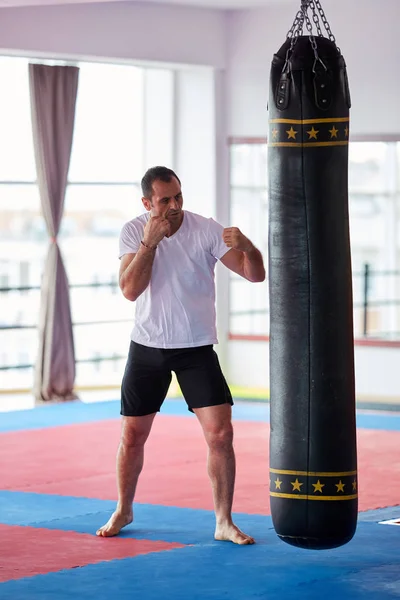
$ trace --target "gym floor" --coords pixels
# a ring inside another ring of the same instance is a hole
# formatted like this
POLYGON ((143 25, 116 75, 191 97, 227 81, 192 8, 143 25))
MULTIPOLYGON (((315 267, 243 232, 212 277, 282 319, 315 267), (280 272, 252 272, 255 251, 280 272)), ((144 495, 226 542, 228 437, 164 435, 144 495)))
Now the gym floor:
POLYGON ((400 412, 358 411, 359 519, 356 535, 349 544, 333 550, 313 551, 294 548, 282 542, 275 534, 270 517, 268 493, 268 462, 269 404, 236 401, 233 411, 237 460, 237 481, 234 508, 237 525, 256 538, 256 545, 241 547, 213 540, 214 519, 211 492, 206 470, 206 446, 196 419, 187 410, 183 400, 169 398, 155 422, 147 447, 145 466, 138 488, 135 506, 135 522, 115 539, 96 538, 94 531, 110 517, 116 502, 115 457, 120 432, 119 403, 114 401, 84 403, 76 402, 2 413, 0 421, 0 599, 5 600, 123 599, 220 600, 282 599, 329 600, 381 600, 400 597, 400 412))

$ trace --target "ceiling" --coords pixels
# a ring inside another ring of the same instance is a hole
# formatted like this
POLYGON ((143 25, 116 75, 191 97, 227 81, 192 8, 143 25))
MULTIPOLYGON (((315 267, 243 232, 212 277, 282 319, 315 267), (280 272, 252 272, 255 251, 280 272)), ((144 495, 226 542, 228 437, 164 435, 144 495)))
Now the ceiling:
MULTIPOLYGON (((286 2, 301 5, 300 0, 140 0, 141 3, 157 3, 205 7, 219 9, 241 9, 267 6, 273 4, 286 2)), ((0 7, 34 6, 53 5, 80 4, 88 4, 96 2, 133 2, 136 0, 0 0, 0 7)))

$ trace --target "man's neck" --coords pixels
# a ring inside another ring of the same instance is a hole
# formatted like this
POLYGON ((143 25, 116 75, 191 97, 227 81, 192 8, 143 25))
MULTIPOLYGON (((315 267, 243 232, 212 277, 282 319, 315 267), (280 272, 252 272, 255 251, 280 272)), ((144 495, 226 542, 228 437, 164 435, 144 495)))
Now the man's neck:
POLYGON ((167 237, 170 237, 174 235, 180 228, 183 222, 184 216, 184 214, 182 210, 182 215, 179 224, 172 224, 171 222, 171 227, 169 235, 165 236, 167 237))

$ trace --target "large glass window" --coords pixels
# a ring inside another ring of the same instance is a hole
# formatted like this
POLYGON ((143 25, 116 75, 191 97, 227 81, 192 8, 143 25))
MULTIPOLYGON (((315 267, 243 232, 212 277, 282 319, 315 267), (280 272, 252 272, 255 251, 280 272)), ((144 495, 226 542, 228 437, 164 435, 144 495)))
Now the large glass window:
POLYGON ((3 57, 0 56, 0 75, 2 83, 2 90, 0 96, 0 181, 4 183, 8 181, 24 181, 31 182, 36 180, 36 176, 31 129, 30 102, 29 97, 29 82, 27 73, 28 63, 27 59, 3 57))
MULTIPOLYGON (((130 330, 133 322, 135 305, 123 298, 117 287, 118 265, 118 238, 123 224, 144 211, 141 201, 140 181, 147 164, 148 153, 147 126, 158 115, 160 104, 173 105, 172 73, 168 70, 158 69, 151 72, 151 79, 159 79, 159 87, 163 89, 163 100, 148 86, 149 75, 144 69, 128 66, 81 64, 75 131, 61 239, 61 245, 71 286, 71 299, 77 366, 76 386, 119 385, 128 350, 130 330)), ((171 111, 158 125, 159 139, 164 141, 158 145, 158 159, 168 164, 172 151, 172 135, 165 144, 164 128, 168 133, 173 125, 171 111)))
MULTIPOLYGON (((173 73, 167 69, 153 69, 149 76, 146 69, 133 66, 81 63, 74 135, 64 213, 59 240, 71 289, 71 303, 77 364, 77 387, 119 384, 128 348, 130 331, 134 315, 134 305, 123 298, 118 289, 118 237, 123 224, 144 211, 141 201, 140 180, 150 157, 155 156, 146 139, 150 123, 156 123, 160 143, 154 142, 158 161, 170 165, 173 154, 173 73), (155 96, 153 88, 158 86, 164 94, 155 96)), ((28 389, 32 387, 33 371, 37 350, 37 328, 40 300, 41 275, 49 241, 41 211, 33 149, 27 59, 0 57, 0 77, 3 85, 0 100, 0 300, 0 389, 28 389)))
POLYGON ((44 225, 40 210, 40 202, 36 182, 36 174, 31 127, 28 72, 28 63, 26 59, 0 57, 0 79, 2 83, 2 91, 0 97, 0 288, 4 290, 0 295, 0 367, 14 366, 18 365, 20 369, 0 371, 0 389, 8 387, 20 388, 31 384, 32 374, 28 365, 32 364, 37 351, 37 338, 36 327, 40 296, 39 287, 46 247, 46 238, 44 225))
MULTIPOLYGON (((390 142, 351 142, 349 146, 349 203, 354 302, 354 328, 356 337, 364 336, 390 338, 400 338, 400 143, 390 142)), ((231 221, 239 224, 259 246, 267 262, 268 217, 267 156, 267 144, 234 143, 231 147, 231 221)), ((250 290, 244 281, 231 275, 230 293, 231 299, 230 332, 234 334, 255 335, 268 335, 269 327, 268 292, 267 283, 250 290)))
POLYGON ((74 138, 69 175, 69 182, 126 182, 139 181, 143 170, 143 129, 144 105, 143 69, 134 67, 99 64, 80 64, 80 70, 74 138))
POLYGON ((63 254, 71 287, 71 303, 77 364, 77 386, 84 386, 116 383, 121 376, 122 363, 128 349, 130 325, 134 316, 134 305, 122 297, 117 284, 119 264, 118 257, 118 241, 120 230, 124 223, 143 211, 140 199, 140 191, 137 183, 126 184, 96 185, 70 184, 67 189, 65 208, 60 244, 63 254))
MULTIPOLYGON (((239 144, 231 147, 231 224, 240 227, 241 231, 250 238, 265 256, 267 252, 268 235, 268 200, 267 177, 267 144, 239 144)), ((268 296, 268 286, 267 281, 256 286, 250 286, 241 276, 230 273, 230 281, 231 333, 244 334, 267 334, 269 329, 268 296)))

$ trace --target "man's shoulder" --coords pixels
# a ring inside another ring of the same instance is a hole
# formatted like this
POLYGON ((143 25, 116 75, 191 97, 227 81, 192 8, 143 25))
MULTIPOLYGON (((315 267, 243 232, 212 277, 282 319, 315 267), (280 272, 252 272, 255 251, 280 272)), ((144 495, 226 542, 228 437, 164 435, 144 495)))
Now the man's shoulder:
POLYGON ((144 227, 147 222, 149 217, 149 213, 144 213, 126 222, 125 223, 122 228, 122 231, 125 231, 136 230, 141 227, 144 227))
POLYGON ((185 214, 186 216, 187 214, 189 223, 193 226, 196 226, 201 228, 205 228, 210 226, 210 224, 215 220, 210 217, 206 217, 194 212, 185 210, 185 214))

